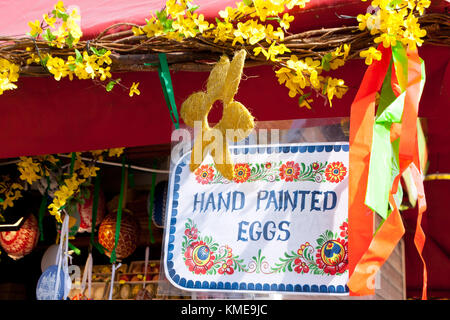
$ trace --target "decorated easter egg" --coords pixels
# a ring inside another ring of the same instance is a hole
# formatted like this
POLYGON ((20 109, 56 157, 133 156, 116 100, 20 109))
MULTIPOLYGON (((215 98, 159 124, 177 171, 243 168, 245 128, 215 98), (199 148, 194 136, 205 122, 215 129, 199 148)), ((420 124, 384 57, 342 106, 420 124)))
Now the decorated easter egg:
POLYGON ((63 268, 59 268, 59 280, 57 280, 58 269, 58 265, 52 265, 45 270, 40 277, 36 289, 36 296, 37 300, 60 300, 64 298, 70 292, 71 286, 71 280, 69 275, 64 272, 63 268), (58 281, 58 287, 56 286, 58 281))
MULTIPOLYGON (((116 256, 118 260, 124 259, 132 254, 135 250, 137 246, 139 237, 139 226, 132 213, 128 210, 124 210, 122 214, 118 243, 116 249, 116 256)), ((98 235, 99 242, 105 249, 105 254, 110 257, 115 244, 115 237, 117 217, 117 211, 109 214, 105 217, 100 225, 98 235)))
POLYGON ((47 268, 56 263, 58 250, 59 246, 58 244, 54 244, 50 246, 49 246, 43 255, 43 256, 41 260, 41 271, 44 272, 47 268))
POLYGON ((328 241, 322 246, 321 251, 321 257, 323 261, 326 265, 332 266, 336 266, 337 265, 343 261, 345 257, 345 249, 342 244, 335 240, 331 240, 329 241, 328 241))
MULTIPOLYGON (((78 232, 91 232, 92 228, 92 212, 94 196, 94 189, 90 188, 89 196, 84 199, 84 203, 78 203, 78 210, 80 217, 80 224, 78 232)), ((104 217, 105 213, 105 200, 103 192, 99 191, 97 211, 96 222, 97 227, 101 222, 104 217)))
POLYGON ((18 231, 8 231, 0 232, 0 244, 8 255, 10 257, 15 260, 22 258, 26 255, 32 252, 32 251, 36 246, 38 241, 39 235, 39 231, 38 224, 37 220, 33 214, 29 214, 18 231))

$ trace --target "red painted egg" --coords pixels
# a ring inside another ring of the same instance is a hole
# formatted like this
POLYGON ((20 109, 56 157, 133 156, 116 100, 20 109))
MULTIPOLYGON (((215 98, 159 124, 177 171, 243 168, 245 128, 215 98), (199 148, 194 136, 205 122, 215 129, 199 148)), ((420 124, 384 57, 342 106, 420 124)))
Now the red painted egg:
MULTIPOLYGON (((80 224, 78 232, 91 232, 92 228, 92 212, 94 188, 91 188, 89 198, 84 199, 84 204, 78 204, 78 211, 80 215, 80 224)), ((97 227, 101 222, 104 217, 105 213, 105 199, 103 194, 100 190, 99 194, 97 211, 96 222, 97 227)))
POLYGON ((26 255, 32 252, 32 251, 36 246, 38 241, 39 235, 39 231, 38 224, 37 220, 33 214, 30 214, 23 223, 19 230, 15 231, 8 231, 0 232, 0 244, 4 250, 12 259, 16 260, 22 258, 26 255))
MULTIPOLYGON (((139 226, 137 221, 129 210, 124 210, 122 214, 119 238, 116 250, 116 256, 118 260, 124 259, 132 254, 135 250, 137 246, 139 237, 139 226)), ((99 242, 105 249, 105 253, 109 258, 114 247, 117 216, 117 211, 107 215, 103 220, 99 228, 98 236, 99 242)))

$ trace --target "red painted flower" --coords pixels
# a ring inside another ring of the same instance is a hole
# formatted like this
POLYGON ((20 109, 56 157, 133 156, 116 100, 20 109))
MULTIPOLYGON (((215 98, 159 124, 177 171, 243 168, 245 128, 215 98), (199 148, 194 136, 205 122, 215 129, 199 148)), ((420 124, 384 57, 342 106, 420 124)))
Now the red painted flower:
POLYGON ((268 162, 266 164, 265 162, 265 167, 266 169, 270 169, 272 167, 272 163, 268 162))
POLYGON ((319 169, 320 166, 318 162, 314 162, 312 165, 313 170, 315 170, 315 171, 319 169))
POLYGON ((218 270, 219 274, 223 274, 226 273, 230 275, 234 273, 234 269, 232 268, 233 260, 231 259, 229 259, 225 262, 224 262, 218 270))
POLYGON ((343 164, 342 162, 333 162, 329 164, 328 165, 325 170, 325 174, 326 180, 330 182, 337 183, 343 180, 347 173, 347 169, 346 168, 343 164))
POLYGON ((298 163, 294 163, 293 161, 288 161, 280 167, 279 171, 280 171, 280 178, 286 181, 292 181, 298 178, 300 172, 300 168, 298 163))
POLYGON ((300 274, 301 273, 307 273, 309 272, 309 268, 307 264, 300 259, 298 258, 294 260, 295 268, 294 266, 294 271, 300 274))
POLYGON ((247 181, 251 174, 251 170, 248 164, 246 163, 239 163, 234 165, 234 176, 233 180, 237 183, 242 183, 246 181, 247 181))
POLYGON ((185 263, 188 267, 190 271, 196 274, 204 274, 214 265, 214 261, 215 257, 209 247, 202 241, 198 241, 192 243, 187 249, 184 255, 186 259, 185 258, 185 263))
POLYGON ((339 238, 338 240, 327 241, 322 247, 316 254, 316 262, 318 267, 322 269, 326 273, 333 275, 337 273, 342 273, 346 271, 348 263, 348 242, 339 238))
POLYGON ((208 184, 214 177, 214 169, 209 165, 204 165, 200 167, 195 171, 195 173, 197 182, 201 183, 202 184, 208 184))
POLYGON ((186 229, 185 231, 185 235, 190 239, 194 239, 194 240, 198 238, 198 236, 197 232, 198 232, 197 228, 193 227, 189 229, 186 229))
POLYGON ((306 248, 311 246, 309 242, 305 242, 307 243, 302 244, 298 250, 297 249, 297 254, 299 255, 303 255, 304 252, 306 248))
POLYGON ((343 223, 340 227, 341 231, 340 236, 343 238, 348 238, 348 224, 347 222, 343 222, 343 223))

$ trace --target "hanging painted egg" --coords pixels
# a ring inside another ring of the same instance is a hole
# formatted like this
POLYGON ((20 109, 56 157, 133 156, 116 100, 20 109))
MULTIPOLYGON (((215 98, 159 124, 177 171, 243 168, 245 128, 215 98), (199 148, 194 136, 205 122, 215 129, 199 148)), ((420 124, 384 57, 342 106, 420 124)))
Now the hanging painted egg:
MULTIPOLYGON (((118 260, 124 259, 132 254, 135 250, 137 246, 139 237, 139 225, 130 210, 123 210, 121 221, 119 238, 116 250, 116 256, 118 260)), ((115 244, 115 236, 117 216, 117 211, 109 214, 105 217, 100 225, 98 235, 99 242, 105 249, 105 254, 110 257, 115 244)))
MULTIPOLYGON (((85 198, 83 204, 78 204, 78 211, 80 215, 80 219, 81 219, 79 228, 77 232, 91 232, 92 228, 92 211, 94 195, 94 190, 92 187, 89 191, 89 197, 85 198)), ((96 222, 97 227, 101 222, 104 217, 105 213, 105 200, 104 195, 102 191, 99 192, 97 211, 96 222)))
POLYGON ((33 214, 29 214, 25 221, 23 223, 19 230, 15 231, 8 231, 0 232, 0 244, 8 255, 10 257, 15 260, 22 258, 26 255, 32 252, 32 251, 36 246, 38 241, 39 235, 39 231, 38 224, 37 220, 33 214))

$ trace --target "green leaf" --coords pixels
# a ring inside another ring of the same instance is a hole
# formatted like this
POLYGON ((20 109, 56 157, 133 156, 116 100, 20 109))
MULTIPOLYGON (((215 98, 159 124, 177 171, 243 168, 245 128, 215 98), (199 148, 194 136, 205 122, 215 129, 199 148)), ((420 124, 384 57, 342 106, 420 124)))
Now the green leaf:
POLYGON ((290 262, 287 266, 289 271, 292 272, 293 270, 291 263, 290 262))
POLYGON ((70 32, 69 35, 65 40, 65 42, 69 47, 70 49, 73 45, 73 42, 74 38, 70 32))
POLYGON ((199 6, 197 5, 192 4, 188 2, 187 5, 188 10, 187 11, 192 13, 196 11, 198 8, 199 10, 199 6))
POLYGON ((164 24, 167 19, 167 14, 165 10, 161 10, 163 11, 156 11, 156 16, 159 21, 163 24, 164 24))
POLYGON ((328 71, 330 70, 330 65, 329 63, 332 59, 333 58, 331 53, 327 53, 324 57, 322 57, 321 65, 323 69, 323 70, 328 71))
POLYGON ((117 80, 113 80, 109 81, 107 85, 106 86, 106 91, 109 92, 113 89, 116 84, 121 80, 119 79, 115 79, 117 80))
POLYGON ((307 99, 311 94, 311 92, 304 94, 303 95, 299 97, 298 104, 301 105, 303 101, 307 99))
POLYGON ((64 12, 62 12, 58 10, 56 13, 56 17, 59 18, 63 19, 64 22, 66 22, 69 17, 69 14, 68 14, 64 12))
POLYGON ((324 242, 322 238, 318 238, 320 239, 317 239, 317 244, 320 246, 322 246, 324 242))
POLYGON ((90 49, 95 55, 99 56, 99 57, 104 55, 107 51, 106 49, 102 48, 99 50, 98 49, 94 47, 90 47, 90 49))
POLYGON ((44 40, 48 41, 49 42, 50 42, 55 39, 57 38, 51 33, 51 32, 49 28, 47 28, 45 33, 43 35, 44 40))
POLYGON ((83 56, 82 55, 78 49, 75 49, 76 57, 75 61, 77 62, 75 63, 82 63, 83 60, 83 56))
POLYGON ((253 0, 243 0, 243 3, 247 6, 249 7, 253 5, 253 0))
POLYGON ((216 24, 220 24, 224 22, 220 21, 221 20, 216 17, 216 19, 215 17, 216 24))
POLYGON ((323 88, 322 93, 324 96, 327 92, 327 90, 328 82, 329 78, 326 78, 326 81, 323 88))
POLYGON ((389 7, 393 8, 399 5, 404 1, 401 0, 393 0, 389 3, 389 7))
POLYGON ((47 57, 43 57, 45 58, 41 60, 41 66, 42 64, 45 68, 46 66, 46 65, 49 59, 49 56, 45 56, 47 57))

